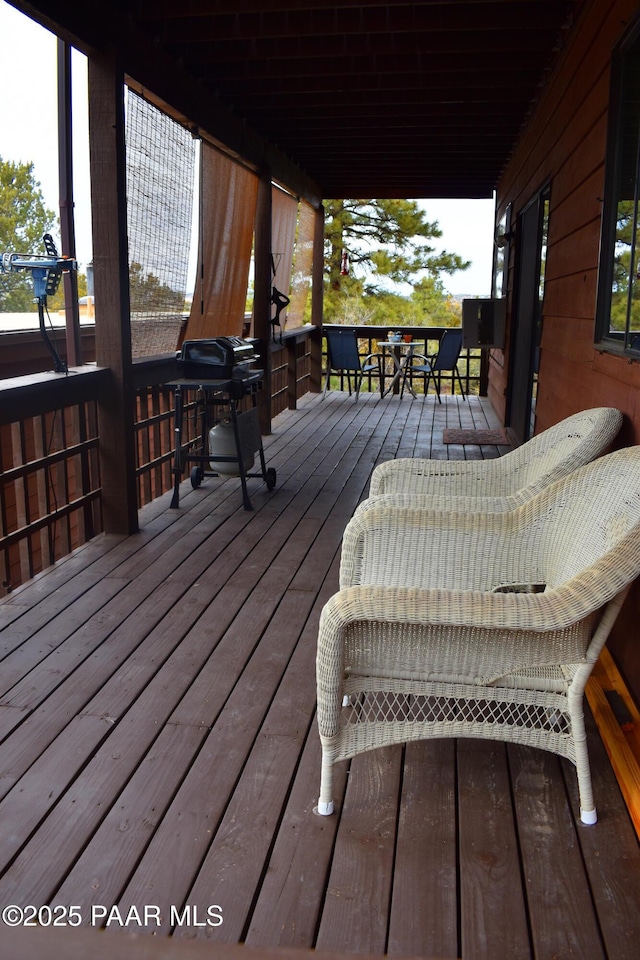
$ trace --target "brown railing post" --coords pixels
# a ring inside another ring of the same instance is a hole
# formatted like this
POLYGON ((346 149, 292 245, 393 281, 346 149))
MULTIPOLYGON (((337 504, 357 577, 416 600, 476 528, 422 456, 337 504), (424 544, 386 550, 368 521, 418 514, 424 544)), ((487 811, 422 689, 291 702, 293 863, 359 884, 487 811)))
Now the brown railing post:
MULTIPOLYGON (((59 38, 57 42, 58 60, 58 136, 60 225, 63 255, 75 259, 76 255, 75 229, 73 211, 72 115, 71 102, 71 45, 59 38)), ((67 361, 70 367, 79 366, 83 363, 80 332, 77 275, 76 271, 68 271, 63 276, 65 306, 67 361)))
POLYGON ((488 395, 489 379, 489 351, 486 349, 482 349, 480 353, 480 370, 479 391, 479 395, 485 397, 488 395))
POLYGON ((314 327, 314 334, 311 339, 310 360, 310 392, 320 392, 322 388, 322 339, 323 305, 324 255, 324 207, 320 206, 316 212, 312 269, 312 304, 311 321, 314 327))
POLYGON ((135 399, 132 368, 129 294, 124 121, 124 75, 113 59, 92 53, 88 62, 89 92, 89 129, 96 328, 96 358, 98 365, 110 368, 111 384, 99 407, 101 472, 104 526, 107 533, 127 534, 138 530, 135 454, 135 399))
POLYGON ((295 410, 297 406, 297 343, 296 338, 292 338, 286 341, 287 361, 287 379, 288 409, 295 410))
POLYGON ((264 371, 263 387, 258 396, 258 406, 261 430, 264 435, 271 434, 271 360, 270 351, 271 329, 270 322, 271 302, 271 250, 272 188, 270 172, 264 168, 259 179, 255 231, 254 260, 254 332, 260 343, 260 364, 264 371))

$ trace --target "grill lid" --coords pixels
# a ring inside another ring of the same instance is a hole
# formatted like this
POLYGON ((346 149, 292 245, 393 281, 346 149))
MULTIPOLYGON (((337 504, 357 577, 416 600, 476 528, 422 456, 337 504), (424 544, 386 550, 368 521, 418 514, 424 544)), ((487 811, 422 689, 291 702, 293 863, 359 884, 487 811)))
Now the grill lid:
POLYGON ((184 341, 178 359, 182 365, 184 376, 194 378, 202 377, 209 379, 243 379, 261 372, 250 368, 252 363, 259 360, 253 342, 237 337, 229 336, 216 338, 184 341))
POLYGON ((253 343, 234 336, 227 336, 211 339, 188 340, 183 343, 180 359, 186 361, 228 366, 233 366, 243 363, 250 363, 257 359, 253 343))

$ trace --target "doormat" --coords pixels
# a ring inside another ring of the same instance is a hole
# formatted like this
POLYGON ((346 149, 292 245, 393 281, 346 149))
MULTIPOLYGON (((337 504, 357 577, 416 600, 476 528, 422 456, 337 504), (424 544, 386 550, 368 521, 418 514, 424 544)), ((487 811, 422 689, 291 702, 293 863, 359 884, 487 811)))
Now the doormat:
POLYGON ((503 427, 498 429, 482 429, 478 430, 470 429, 443 429, 443 444, 474 444, 479 445, 483 444, 506 445, 511 446, 506 430, 503 427))

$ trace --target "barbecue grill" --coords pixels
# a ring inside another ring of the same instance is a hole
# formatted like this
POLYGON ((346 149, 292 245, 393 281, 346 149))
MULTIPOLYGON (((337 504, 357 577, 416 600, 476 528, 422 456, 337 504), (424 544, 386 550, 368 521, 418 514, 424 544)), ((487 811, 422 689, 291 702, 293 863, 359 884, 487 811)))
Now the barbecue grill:
POLYGON ((185 466, 193 462, 190 477, 192 488, 198 488, 206 476, 237 475, 241 481, 244 508, 252 510, 246 482, 248 478, 261 478, 271 491, 276 485, 276 471, 266 467, 257 408, 257 394, 262 385, 263 371, 252 366, 258 359, 254 341, 235 337, 217 338, 185 341, 177 357, 182 376, 167 385, 175 391, 175 428, 174 489, 171 507, 179 507, 179 489, 185 466), (183 444, 184 406, 184 391, 195 391, 194 415, 198 427, 196 437, 183 444), (255 453, 259 455, 260 473, 248 473, 254 461, 255 453), (238 411, 238 401, 251 397, 251 408, 238 411))
POLYGON ((257 376, 261 379, 262 371, 253 369, 251 365, 258 361, 254 341, 235 337, 220 337, 212 339, 188 340, 183 343, 181 352, 178 357, 184 377, 189 379, 208 378, 241 381, 257 376))

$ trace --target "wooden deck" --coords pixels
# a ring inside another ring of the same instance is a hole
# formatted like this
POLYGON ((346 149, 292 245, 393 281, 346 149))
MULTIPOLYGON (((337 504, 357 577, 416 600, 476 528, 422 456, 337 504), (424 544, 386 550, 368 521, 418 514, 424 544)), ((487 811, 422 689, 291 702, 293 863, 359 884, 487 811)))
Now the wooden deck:
MULTIPOLYGON (((96 906, 110 911, 109 932, 129 917, 128 932, 267 946, 363 954, 499 960, 503 958, 637 958, 640 945, 640 857, 636 838, 599 736, 592 725, 590 745, 600 823, 590 829, 577 823, 577 790, 572 766, 542 751, 473 741, 419 743, 362 755, 339 769, 337 815, 323 819, 313 813, 319 782, 320 749, 315 724, 315 642, 320 608, 336 589, 340 537, 378 461, 396 456, 473 457, 498 455, 504 448, 443 446, 442 428, 498 426, 487 400, 447 398, 443 403, 364 394, 356 405, 345 393, 305 398, 299 410, 279 416, 265 445, 267 463, 278 471, 276 491, 250 480, 254 512, 243 511, 238 480, 207 479, 197 491, 185 482, 179 510, 170 510, 170 494, 141 511, 141 532, 129 538, 100 537, 0 603, 0 905, 31 905, 74 906, 86 926, 96 906)), ((73 930, 50 930, 50 947, 73 941, 73 930)), ((5 928, 14 956, 17 936, 5 928)))

